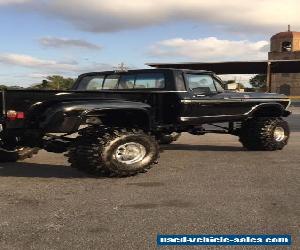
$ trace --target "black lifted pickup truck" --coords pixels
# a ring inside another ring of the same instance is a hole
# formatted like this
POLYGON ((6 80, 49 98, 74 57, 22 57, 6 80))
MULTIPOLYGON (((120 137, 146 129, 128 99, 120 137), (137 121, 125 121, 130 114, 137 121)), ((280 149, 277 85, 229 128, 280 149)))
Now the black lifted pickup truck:
POLYGON ((114 176, 128 176, 147 171, 158 160, 159 154, 158 142, 169 143, 176 139, 181 132, 188 132, 195 135, 203 135, 207 133, 224 133, 239 136, 241 144, 248 150, 280 150, 287 144, 289 136, 289 128, 287 122, 282 119, 291 114, 287 109, 290 103, 289 98, 283 95, 268 93, 238 93, 225 90, 224 84, 213 72, 169 69, 143 69, 124 72, 96 72, 84 74, 80 76, 70 91, 12 90, 2 90, 0 133, 0 158, 2 162, 9 161, 14 161, 30 157, 40 149, 44 149, 50 152, 66 153, 72 166, 80 170, 97 175, 114 176))

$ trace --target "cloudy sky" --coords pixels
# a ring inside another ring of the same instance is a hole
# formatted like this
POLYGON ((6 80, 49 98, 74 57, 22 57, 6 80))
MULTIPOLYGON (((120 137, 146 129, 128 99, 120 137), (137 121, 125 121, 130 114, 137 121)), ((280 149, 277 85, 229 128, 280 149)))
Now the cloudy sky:
POLYGON ((293 30, 300 30, 299 14, 300 0, 229 0, 225 1, 209 0, 187 0, 183 1, 173 0, 62 0, 0 0, 0 26, 1 30, 0 61, 0 84, 17 84, 26 86, 41 81, 46 75, 57 74, 74 77, 83 72, 107 70, 112 69, 121 62, 132 68, 145 67, 144 62, 214 61, 267 59, 270 36, 278 32, 287 30, 287 24, 291 25, 293 30))

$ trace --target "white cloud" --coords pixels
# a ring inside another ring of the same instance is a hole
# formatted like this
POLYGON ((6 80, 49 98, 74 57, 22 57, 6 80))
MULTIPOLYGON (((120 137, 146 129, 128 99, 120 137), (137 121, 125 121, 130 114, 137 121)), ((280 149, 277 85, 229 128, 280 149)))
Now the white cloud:
POLYGON ((47 74, 37 73, 31 73, 25 76, 28 77, 35 79, 45 79, 48 75, 47 74))
POLYGON ((101 46, 97 45, 81 39, 69 39, 65 38, 49 37, 44 37, 39 39, 39 43, 44 47, 57 48, 81 48, 86 49, 97 50, 101 49, 101 46))
MULTIPOLYGON (((241 31, 245 33, 255 31, 266 31, 273 32, 285 29, 290 23, 294 29, 300 29, 299 16, 300 0, 252 0, 251 2, 243 0, 229 0, 225 1, 213 0, 187 0, 183 1, 173 0, 125 0, 84 0, 54 0, 50 1, 32 0, 33 4, 30 5, 28 9, 34 9, 41 13, 49 14, 70 22, 80 29, 95 32, 106 32, 137 28, 142 27, 177 21, 192 21, 200 23, 207 23, 235 31, 241 31)), ((22 2, 22 0, 12 0, 10 2, 22 2)))
POLYGON ((21 67, 35 69, 40 69, 45 72, 53 71, 66 72, 74 72, 78 73, 83 72, 94 71, 111 70, 115 67, 110 64, 95 62, 91 62, 87 64, 81 64, 76 61, 72 60, 64 60, 58 61, 52 60, 42 59, 28 55, 9 53, 0 54, 0 64, 16 66, 21 67))
POLYGON ((74 78, 83 73, 90 72, 100 71, 113 70, 114 66, 109 64, 102 63, 96 62, 83 63, 79 63, 73 60, 59 61, 44 59, 42 59, 28 55, 17 54, 9 53, 4 54, 0 54, 0 64, 4 65, 5 67, 10 66, 20 67, 26 69, 26 75, 22 74, 22 75, 15 74, 14 77, 9 81, 16 83, 24 83, 28 85, 28 83, 33 82, 44 79, 46 76, 53 75, 61 75, 74 78), (24 78, 25 79, 19 79, 24 78))
POLYGON ((29 2, 31 2, 31 0, 0 0, 0 5, 4 5, 17 4, 21 4, 29 2))
POLYGON ((265 41, 252 42, 245 40, 238 41, 226 40, 221 40, 214 37, 207 37, 209 38, 197 39, 187 39, 177 38, 173 39, 165 40, 158 42, 150 48, 149 53, 151 56, 158 57, 175 57, 177 58, 201 61, 214 61, 237 60, 246 60, 267 59, 268 43, 269 42, 265 41))
POLYGON ((54 70, 67 71, 74 71, 77 67, 77 66, 74 62, 70 63, 61 63, 57 61, 51 60, 47 60, 41 59, 27 55, 20 54, 16 54, 10 53, 12 54, 0 54, 0 63, 5 64, 29 68, 41 68, 54 70))

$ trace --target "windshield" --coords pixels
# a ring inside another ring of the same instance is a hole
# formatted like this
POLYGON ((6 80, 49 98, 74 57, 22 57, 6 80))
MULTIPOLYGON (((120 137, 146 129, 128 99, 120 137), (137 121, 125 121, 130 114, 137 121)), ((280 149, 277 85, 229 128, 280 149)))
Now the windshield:
POLYGON ((222 88, 221 84, 218 80, 214 78, 210 75, 202 74, 186 74, 186 78, 188 85, 189 89, 194 92, 207 94, 212 93, 223 92, 224 89, 222 88))

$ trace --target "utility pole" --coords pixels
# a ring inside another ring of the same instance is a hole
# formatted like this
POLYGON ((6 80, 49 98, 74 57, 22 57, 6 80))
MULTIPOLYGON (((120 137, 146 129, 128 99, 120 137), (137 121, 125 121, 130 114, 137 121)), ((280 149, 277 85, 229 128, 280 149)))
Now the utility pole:
POLYGON ((268 61, 267 66, 267 92, 271 92, 272 90, 272 80, 271 67, 271 63, 272 62, 268 61))

